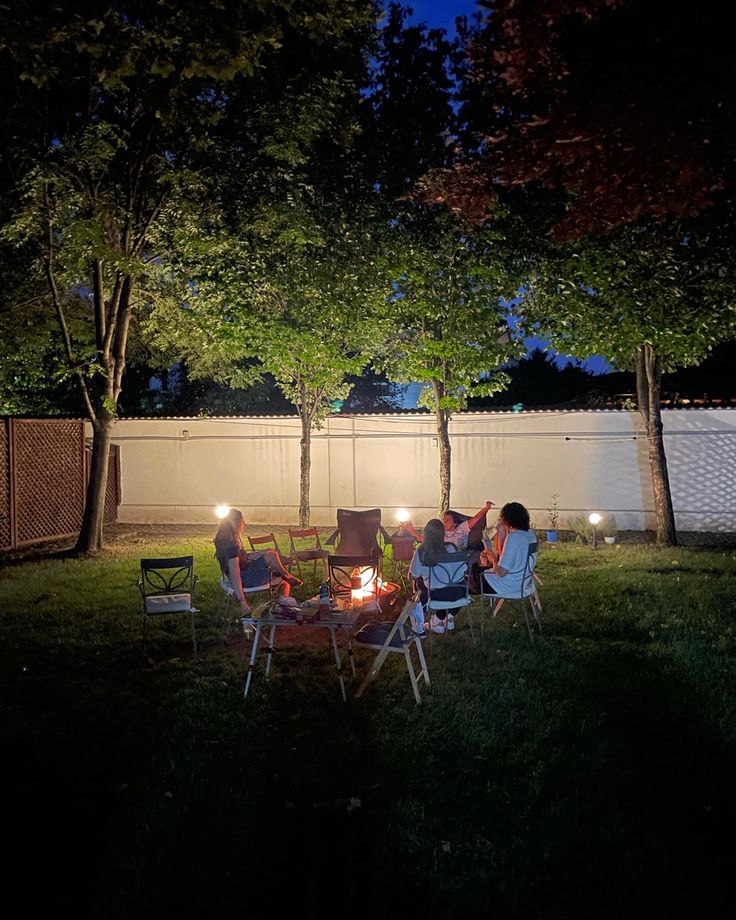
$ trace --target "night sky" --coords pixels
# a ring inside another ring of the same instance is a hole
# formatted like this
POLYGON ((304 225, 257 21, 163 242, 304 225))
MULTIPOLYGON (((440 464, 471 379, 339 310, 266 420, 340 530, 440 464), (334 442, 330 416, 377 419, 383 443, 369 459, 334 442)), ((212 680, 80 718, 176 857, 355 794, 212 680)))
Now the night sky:
POLYGON ((475 0, 417 0, 417 2, 407 3, 414 11, 413 20, 417 22, 424 21, 430 26, 446 28, 450 33, 454 33, 454 19, 460 15, 471 15, 477 8, 475 0))

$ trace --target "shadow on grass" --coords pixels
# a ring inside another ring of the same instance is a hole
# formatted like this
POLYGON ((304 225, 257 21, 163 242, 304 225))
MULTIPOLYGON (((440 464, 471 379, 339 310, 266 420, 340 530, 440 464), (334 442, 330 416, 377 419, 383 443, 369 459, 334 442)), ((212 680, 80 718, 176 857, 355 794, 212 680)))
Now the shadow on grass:
MULTIPOLYGON (((25 916, 66 909, 77 917, 122 918, 155 916, 272 917, 297 909, 300 917, 392 917, 404 912, 432 917, 644 918, 687 909, 704 918, 724 917, 730 908, 728 832, 734 821, 733 755, 712 732, 702 704, 676 669, 632 645, 559 641, 552 624, 533 646, 509 618, 475 647, 463 633, 436 644, 430 664, 433 686, 423 706, 415 707, 402 661, 389 662, 363 700, 341 703, 328 649, 280 649, 269 682, 259 672, 247 702, 240 697, 245 663, 236 653, 160 661, 153 672, 122 664, 96 672, 97 690, 86 674, 75 675, 73 658, 52 661, 47 672, 16 683, 6 705, 5 734, 12 755, 16 889, 24 894, 25 916)), ((361 674, 372 656, 360 656, 361 674)))

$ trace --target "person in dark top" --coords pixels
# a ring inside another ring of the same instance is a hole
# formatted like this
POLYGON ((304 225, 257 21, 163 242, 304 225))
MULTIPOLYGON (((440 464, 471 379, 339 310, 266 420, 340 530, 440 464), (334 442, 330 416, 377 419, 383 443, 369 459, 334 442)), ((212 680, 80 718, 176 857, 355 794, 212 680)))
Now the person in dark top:
POLYGON ((301 586, 303 582, 289 573, 284 566, 279 553, 272 549, 255 552, 246 552, 243 547, 242 536, 245 529, 245 523, 242 513, 236 509, 231 509, 220 525, 214 538, 215 554, 223 574, 230 582, 234 589, 242 610, 246 613, 250 608, 243 589, 268 582, 271 571, 281 576, 282 580, 281 592, 282 596, 289 596, 292 587, 301 586))

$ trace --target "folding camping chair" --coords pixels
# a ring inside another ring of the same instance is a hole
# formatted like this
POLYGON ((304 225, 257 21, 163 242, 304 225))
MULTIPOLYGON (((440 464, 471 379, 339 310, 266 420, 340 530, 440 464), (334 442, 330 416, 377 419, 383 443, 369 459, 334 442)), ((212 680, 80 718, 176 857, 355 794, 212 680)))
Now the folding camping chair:
POLYGON ((390 542, 392 550, 393 572, 393 577, 398 577, 405 592, 409 593, 409 589, 408 582, 409 578, 408 573, 409 565, 413 557, 415 548, 415 540, 413 536, 405 531, 399 531, 390 538, 390 542))
MULTIPOLYGON (((467 548, 478 551, 483 548, 483 536, 487 523, 487 513, 469 530, 467 548)), ((451 514, 458 523, 464 522, 470 520, 470 516, 450 510, 447 513, 451 514)))
POLYGON ((463 551, 445 553, 434 566, 429 567, 428 596, 424 608, 430 618, 433 610, 449 611, 459 607, 465 607, 468 612, 468 621, 471 633, 471 640, 475 645, 475 638, 468 578, 471 564, 476 554, 474 550, 469 549, 463 551))
POLYGON ((298 570, 299 577, 303 579, 301 563, 313 561, 313 573, 316 577, 318 560, 325 560, 325 576, 328 577, 327 559, 330 555, 328 551, 321 546, 319 530, 315 527, 296 529, 289 528, 290 548, 290 555, 298 570))
POLYGON ((182 613, 189 613, 194 655, 198 655, 194 616, 199 611, 193 605, 193 596, 198 577, 193 572, 193 556, 166 558, 149 558, 141 559, 141 576, 138 585, 142 597, 144 620, 143 652, 145 656, 147 644, 147 627, 149 617, 182 613))
POLYGON ((509 593, 488 593, 488 583, 485 578, 481 576, 481 609, 484 600, 488 598, 494 619, 503 604, 507 601, 517 601, 521 603, 530 640, 533 642, 533 632, 527 611, 527 602, 531 609, 537 626, 542 631, 540 616, 541 606, 538 602, 538 593, 534 578, 534 571, 538 556, 538 543, 534 541, 529 543, 524 567, 513 574, 523 573, 520 587, 517 592, 509 593))
POLYGON ((370 683, 374 681, 390 653, 404 654, 405 661, 416 703, 420 705, 419 679, 423 678, 426 686, 430 685, 428 667, 422 644, 422 634, 413 628, 412 612, 417 604, 417 598, 410 598, 393 624, 371 622, 364 625, 353 637, 353 642, 359 646, 378 650, 378 654, 374 660, 369 671, 356 694, 356 699, 361 696, 370 683), (416 648, 419 667, 415 667, 411 652, 412 647, 416 648))
POLYGON ((337 528, 326 541, 326 545, 335 547, 341 555, 362 555, 380 559, 383 553, 382 547, 378 544, 378 535, 381 534, 385 543, 390 541, 390 536, 381 524, 381 509, 375 509, 364 511, 359 511, 347 509, 337 509, 337 528))
POLYGON ((249 543, 253 552, 262 552, 269 549, 274 550, 280 557, 285 567, 289 567, 293 565, 296 560, 283 554, 278 545, 275 535, 271 532, 260 536, 248 536, 249 543))

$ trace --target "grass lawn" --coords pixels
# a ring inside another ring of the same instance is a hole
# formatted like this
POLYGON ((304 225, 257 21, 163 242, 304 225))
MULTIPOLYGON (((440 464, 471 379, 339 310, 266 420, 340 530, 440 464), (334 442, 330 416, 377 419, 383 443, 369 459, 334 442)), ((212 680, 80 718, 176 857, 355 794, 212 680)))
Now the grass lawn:
MULTIPOLYGON (((245 639, 224 640, 217 572, 209 536, 156 543, 122 539, 99 558, 29 561, 0 569, 2 725, 6 769, 6 903, 14 902, 12 917, 68 913, 76 917, 279 917, 294 909, 299 917, 381 917, 650 918, 688 911, 698 918, 732 917, 732 831, 736 821, 736 552, 629 546, 543 548, 541 563, 544 634, 532 645, 514 607, 507 604, 475 647, 462 615, 455 633, 433 639, 430 661, 432 686, 416 707, 401 657, 393 655, 363 699, 340 699, 326 635, 280 647, 267 681, 260 662, 249 698, 243 702, 245 639), (137 585, 139 557, 195 552, 198 590, 200 657, 193 659, 186 616, 154 622, 147 661, 142 661, 142 621, 137 585)), ((360 681, 374 652, 356 650, 360 681)))

